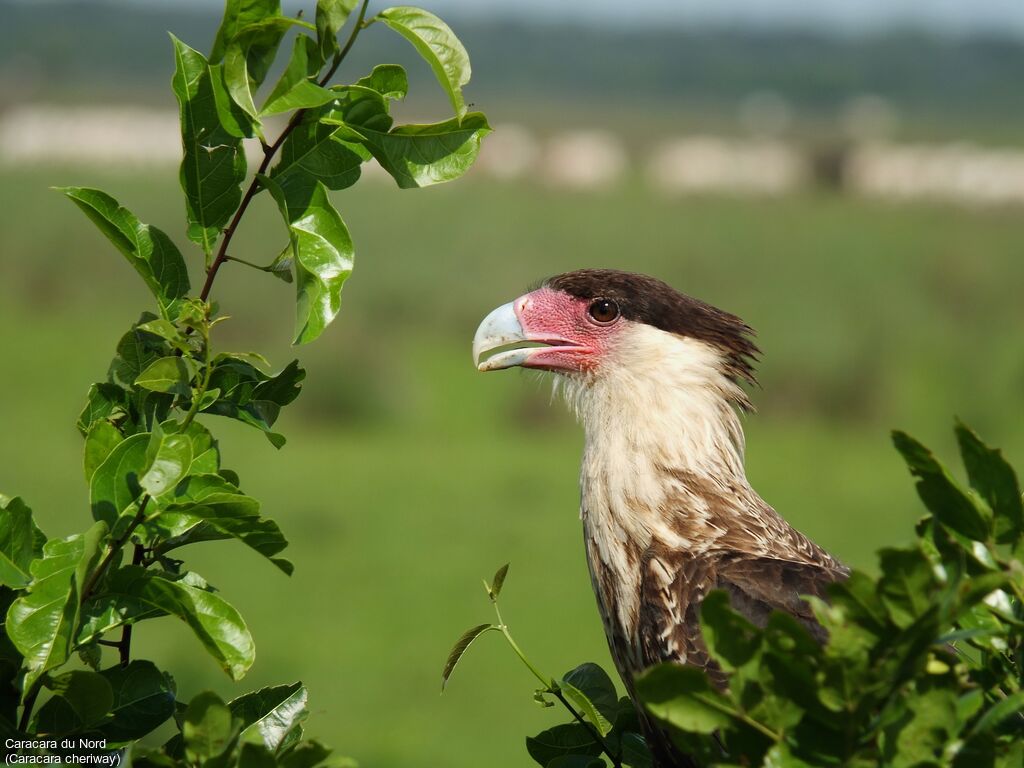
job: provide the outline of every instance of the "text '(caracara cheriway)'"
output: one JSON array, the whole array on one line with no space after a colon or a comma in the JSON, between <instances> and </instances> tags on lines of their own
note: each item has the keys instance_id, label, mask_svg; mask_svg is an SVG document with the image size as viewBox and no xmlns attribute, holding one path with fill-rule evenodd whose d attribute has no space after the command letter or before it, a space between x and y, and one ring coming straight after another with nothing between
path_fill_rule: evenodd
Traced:
<instances>
[{"instance_id":1,"label":"text '(caracara cheriway)'","mask_svg":"<svg viewBox=\"0 0 1024 768\"><path fill-rule=\"evenodd\" d=\"M686 295L651 277L613 270L581 270L552 277L540 287L491 312L479 326L473 344L474 360L482 372L519 366L553 372L586 431L581 473L581 512L589 568L612 657L632 697L634 677L649 666L669 660L707 669L720 684L726 683L709 657L699 631L699 608L702 597L715 588L727 590L735 610L762 627L773 609L791 613L823 640L823 633L802 595L825 596L826 585L847 575L846 567L788 523L752 489L744 473L744 434L737 412L751 409L741 383L754 383L752 329L739 318ZM659 766L689 765L664 735L651 726L640 711L648 741Z\"/></svg>"}]
</instances>

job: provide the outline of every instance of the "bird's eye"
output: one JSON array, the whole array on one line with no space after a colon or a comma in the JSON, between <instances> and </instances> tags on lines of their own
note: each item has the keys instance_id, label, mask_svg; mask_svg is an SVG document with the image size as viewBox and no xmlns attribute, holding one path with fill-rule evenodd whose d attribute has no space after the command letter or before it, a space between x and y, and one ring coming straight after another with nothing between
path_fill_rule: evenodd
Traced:
<instances>
[{"instance_id":1,"label":"bird's eye","mask_svg":"<svg viewBox=\"0 0 1024 768\"><path fill-rule=\"evenodd\" d=\"M588 313L593 320L600 324L609 324L613 322L618 318L620 313L618 305L614 301L607 299L597 299L591 303L588 309Z\"/></svg>"}]
</instances>

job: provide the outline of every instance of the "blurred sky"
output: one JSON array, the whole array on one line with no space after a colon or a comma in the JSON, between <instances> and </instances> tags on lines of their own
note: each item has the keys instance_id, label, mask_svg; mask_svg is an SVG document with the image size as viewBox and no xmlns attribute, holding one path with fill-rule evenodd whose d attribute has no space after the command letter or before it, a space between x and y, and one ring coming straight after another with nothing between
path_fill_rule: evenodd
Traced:
<instances>
[{"instance_id":1,"label":"blurred sky","mask_svg":"<svg viewBox=\"0 0 1024 768\"><path fill-rule=\"evenodd\" d=\"M820 27L836 31L854 33L895 26L917 26L957 34L992 31L1008 32L1024 36L1024 0L633 0L629 3L618 0L514 0L431 0L423 4L441 13L496 17L537 17L605 23L663 24L667 22L690 23L698 22ZM220 6L219 0L112 0L118 2L145 4Z\"/></svg>"}]
</instances>

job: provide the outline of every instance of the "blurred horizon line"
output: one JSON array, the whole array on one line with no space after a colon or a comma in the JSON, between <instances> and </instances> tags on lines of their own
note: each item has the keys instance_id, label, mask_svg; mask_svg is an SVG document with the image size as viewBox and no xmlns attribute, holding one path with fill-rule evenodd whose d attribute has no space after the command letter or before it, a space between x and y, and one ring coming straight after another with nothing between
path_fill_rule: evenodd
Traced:
<instances>
[{"instance_id":1,"label":"blurred horizon line","mask_svg":"<svg viewBox=\"0 0 1024 768\"><path fill-rule=\"evenodd\" d=\"M801 31L845 37L916 31L950 37L1000 36L1024 38L1024 4L1014 0L977 0L969 5L953 0L857 0L826 0L810 5L798 0L761 0L756 4L741 0L635 0L626 6L613 0L587 0L585 10L570 3L551 4L543 0L521 0L512 6L492 0L431 0L428 8L442 16L471 21L516 22L541 25L558 24L636 29L671 26L705 28L727 28L772 31ZM216 0L0 0L0 4L43 5L67 4L203 11L219 14L222 4ZM294 0L282 0L286 11L310 5Z\"/></svg>"}]
</instances>

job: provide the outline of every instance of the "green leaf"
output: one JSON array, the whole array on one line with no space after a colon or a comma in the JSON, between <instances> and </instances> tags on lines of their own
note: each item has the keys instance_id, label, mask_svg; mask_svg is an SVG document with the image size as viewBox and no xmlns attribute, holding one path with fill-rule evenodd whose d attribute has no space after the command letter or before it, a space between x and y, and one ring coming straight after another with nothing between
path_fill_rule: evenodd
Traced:
<instances>
[{"instance_id":1,"label":"green leaf","mask_svg":"<svg viewBox=\"0 0 1024 768\"><path fill-rule=\"evenodd\" d=\"M217 63L224 57L227 47L238 35L242 29L265 20L280 16L280 0L227 0L221 24L217 32L209 60Z\"/></svg>"},{"instance_id":2,"label":"green leaf","mask_svg":"<svg viewBox=\"0 0 1024 768\"><path fill-rule=\"evenodd\" d=\"M493 624L481 624L466 631L457 641L448 655L442 674L442 692L455 669L462 657L475 640L488 631L499 629Z\"/></svg>"},{"instance_id":3,"label":"green leaf","mask_svg":"<svg viewBox=\"0 0 1024 768\"><path fill-rule=\"evenodd\" d=\"M653 757L643 737L637 733L630 732L623 734L621 739L623 763L633 768L653 768Z\"/></svg>"},{"instance_id":4,"label":"green leaf","mask_svg":"<svg viewBox=\"0 0 1024 768\"><path fill-rule=\"evenodd\" d=\"M246 175L246 162L240 139L223 125L214 90L213 76L204 56L172 36L175 55L175 72L172 84L180 109L183 156L180 177L185 196L190 239L200 245L209 257L222 230L239 206L242 194L240 186Z\"/></svg>"},{"instance_id":5,"label":"green leaf","mask_svg":"<svg viewBox=\"0 0 1024 768\"><path fill-rule=\"evenodd\" d=\"M259 502L241 493L235 486L216 474L192 475L175 488L173 496L162 498L163 512L147 527L159 533L162 542L155 547L157 554L165 554L177 547L203 539L201 526L208 526L219 534L211 538L235 537L268 559L287 574L291 574L294 568L289 561L275 556L287 547L287 541L274 521L259 516Z\"/></svg>"},{"instance_id":6,"label":"green leaf","mask_svg":"<svg viewBox=\"0 0 1024 768\"><path fill-rule=\"evenodd\" d=\"M19 589L28 585L31 580L31 563L41 556L46 537L35 524L30 509L18 496L10 499L0 500L0 509L4 510L0 518L0 584Z\"/></svg>"},{"instance_id":7,"label":"green leaf","mask_svg":"<svg viewBox=\"0 0 1024 768\"><path fill-rule=\"evenodd\" d=\"M168 356L156 360L140 373L134 383L138 386L148 390L187 396L192 392L189 385L192 375L184 359L179 356Z\"/></svg>"},{"instance_id":8,"label":"green leaf","mask_svg":"<svg viewBox=\"0 0 1024 768\"><path fill-rule=\"evenodd\" d=\"M192 762L202 764L225 753L235 741L239 729L229 709L215 693L208 691L199 694L192 699L185 711L181 728L185 747L186 757Z\"/></svg>"},{"instance_id":9,"label":"green leaf","mask_svg":"<svg viewBox=\"0 0 1024 768\"><path fill-rule=\"evenodd\" d=\"M108 681L96 672L84 670L75 670L48 679L46 686L55 694L37 713L34 725L37 732L59 735L80 731L96 724L107 715L113 704L113 693Z\"/></svg>"},{"instance_id":10,"label":"green leaf","mask_svg":"<svg viewBox=\"0 0 1024 768\"><path fill-rule=\"evenodd\" d=\"M756 655L761 645L762 631L746 620L731 608L728 595L724 590L714 590L707 595L701 604L700 611L700 619L702 635L711 654L726 671L734 671L749 663Z\"/></svg>"},{"instance_id":11,"label":"green leaf","mask_svg":"<svg viewBox=\"0 0 1024 768\"><path fill-rule=\"evenodd\" d=\"M370 75L361 78L356 82L356 86L370 89L376 92L386 99L393 100L403 100L408 92L408 81L405 69L398 64L385 64L375 66Z\"/></svg>"},{"instance_id":12,"label":"green leaf","mask_svg":"<svg viewBox=\"0 0 1024 768\"><path fill-rule=\"evenodd\" d=\"M903 432L893 431L893 441L897 449L903 456L912 474L918 478L917 487L918 493L925 505L943 525L960 534L976 541L987 541L989 534L989 525L980 511L926 447Z\"/></svg>"},{"instance_id":13,"label":"green leaf","mask_svg":"<svg viewBox=\"0 0 1024 768\"><path fill-rule=\"evenodd\" d=\"M730 725L735 711L727 699L711 688L704 671L671 663L664 663L649 669L636 680L636 689L647 710L660 720L687 732L708 734Z\"/></svg>"},{"instance_id":14,"label":"green leaf","mask_svg":"<svg viewBox=\"0 0 1024 768\"><path fill-rule=\"evenodd\" d=\"M605 670L595 663L587 662L578 666L564 675L560 683L570 685L583 694L606 720L614 722L618 711L618 698L614 684Z\"/></svg>"},{"instance_id":15,"label":"green leaf","mask_svg":"<svg viewBox=\"0 0 1024 768\"><path fill-rule=\"evenodd\" d=\"M913 692L902 702L906 715L890 725L887 729L885 741L885 764L898 768L905 768L932 763L941 756L945 745L958 731L956 709L957 703L954 691L940 688L936 688L919 693Z\"/></svg>"},{"instance_id":16,"label":"green leaf","mask_svg":"<svg viewBox=\"0 0 1024 768\"><path fill-rule=\"evenodd\" d=\"M453 119L439 123L400 125L387 132L381 132L365 126L354 128L364 139L366 146L381 166L393 177L400 188L417 188L455 180L465 174L475 161L479 153L481 139L491 131L484 115L478 112L468 113L461 121ZM331 125L335 118L326 117L323 121Z\"/></svg>"},{"instance_id":17,"label":"green leaf","mask_svg":"<svg viewBox=\"0 0 1024 768\"><path fill-rule=\"evenodd\" d=\"M878 583L878 593L887 608L895 624L901 628L907 627L926 612L931 606L935 585L931 564L919 549L898 549L886 548L879 551L879 558L882 574Z\"/></svg>"},{"instance_id":18,"label":"green leaf","mask_svg":"<svg viewBox=\"0 0 1024 768\"><path fill-rule=\"evenodd\" d=\"M298 396L305 373L296 360L275 376L266 375L247 360L234 356L220 356L214 360L214 369L211 374L211 386L221 390L221 397L202 412L236 419L264 431L269 437L273 435L271 428L278 418L281 408L289 404ZM277 436L282 444L284 439Z\"/></svg>"},{"instance_id":19,"label":"green leaf","mask_svg":"<svg viewBox=\"0 0 1024 768\"><path fill-rule=\"evenodd\" d=\"M340 308L342 287L352 271L354 251L348 231L338 212L332 206L325 185L318 180L309 192L292 189L287 190L273 180L263 176L262 181L274 197L287 224L295 258L296 286L296 344L306 344L317 338L336 316Z\"/></svg>"},{"instance_id":20,"label":"green leaf","mask_svg":"<svg viewBox=\"0 0 1024 768\"><path fill-rule=\"evenodd\" d=\"M509 569L509 564L507 563L499 568L495 574L491 583L487 588L488 594L491 600L496 600L499 596Z\"/></svg>"},{"instance_id":21,"label":"green leaf","mask_svg":"<svg viewBox=\"0 0 1024 768\"><path fill-rule=\"evenodd\" d=\"M122 435L112 423L105 419L99 419L92 423L86 436L84 451L84 470L87 483L91 480L92 476L95 471L123 439Z\"/></svg>"},{"instance_id":22,"label":"green leaf","mask_svg":"<svg viewBox=\"0 0 1024 768\"><path fill-rule=\"evenodd\" d=\"M437 79L448 95L458 120L467 113L461 89L469 82L471 75L470 61L466 50L450 28L437 16L419 8L404 6L390 8L379 13L376 18L409 41L424 60L429 64Z\"/></svg>"},{"instance_id":23,"label":"green leaf","mask_svg":"<svg viewBox=\"0 0 1024 768\"><path fill-rule=\"evenodd\" d=\"M972 735L990 732L1008 718L1012 716L1017 718L1018 724L1018 734L1024 722L1024 691L1018 691L1000 700L986 711L972 728Z\"/></svg>"},{"instance_id":24,"label":"green leaf","mask_svg":"<svg viewBox=\"0 0 1024 768\"><path fill-rule=\"evenodd\" d=\"M338 33L357 4L357 0L317 0L315 17L318 45L322 60L326 62L341 51L337 39Z\"/></svg>"},{"instance_id":25,"label":"green leaf","mask_svg":"<svg viewBox=\"0 0 1024 768\"><path fill-rule=\"evenodd\" d=\"M138 483L146 493L155 498L175 487L187 474L193 462L192 442L188 435L168 433L157 425L154 429L146 450L146 463Z\"/></svg>"},{"instance_id":26,"label":"green leaf","mask_svg":"<svg viewBox=\"0 0 1024 768\"><path fill-rule=\"evenodd\" d=\"M578 722L553 727L526 739L527 752L540 766L547 766L551 761L563 756L570 755L598 756L601 752L601 746L596 742L588 729Z\"/></svg>"},{"instance_id":27,"label":"green leaf","mask_svg":"<svg viewBox=\"0 0 1024 768\"><path fill-rule=\"evenodd\" d=\"M234 680L241 679L254 661L254 643L245 622L235 609L216 594L180 581L172 581L137 566L124 566L111 574L104 591L112 598L126 605L143 605L178 617L190 627L207 651Z\"/></svg>"},{"instance_id":28,"label":"green leaf","mask_svg":"<svg viewBox=\"0 0 1024 768\"><path fill-rule=\"evenodd\" d=\"M147 467L147 450L150 440L149 433L140 433L126 438L114 448L103 462L93 473L90 483L90 503L94 519L103 521L112 527L120 515L142 495L143 491L140 480Z\"/></svg>"},{"instance_id":29,"label":"green leaf","mask_svg":"<svg viewBox=\"0 0 1024 768\"><path fill-rule=\"evenodd\" d=\"M242 741L257 741L270 750L275 751L287 745L300 724L308 718L307 691L300 681L292 684L263 688L246 694L231 701L228 706L234 716L241 720L243 729L241 735Z\"/></svg>"},{"instance_id":30,"label":"green leaf","mask_svg":"<svg viewBox=\"0 0 1024 768\"><path fill-rule=\"evenodd\" d=\"M6 616L6 633L25 659L26 670L23 691L28 692L44 673L63 664L70 656L78 623L81 588L100 555L100 544L107 531L107 526L99 521L84 534L47 541L43 548L42 557L31 564L32 583L28 592L12 603Z\"/></svg>"},{"instance_id":31,"label":"green leaf","mask_svg":"<svg viewBox=\"0 0 1024 768\"><path fill-rule=\"evenodd\" d=\"M121 206L114 198L99 190L80 187L67 187L58 189L75 203L135 268L158 301L162 315L167 316L170 305L176 299L186 295L190 287L186 267L181 253L166 234L155 227L141 223L131 212Z\"/></svg>"},{"instance_id":32,"label":"green leaf","mask_svg":"<svg viewBox=\"0 0 1024 768\"><path fill-rule=\"evenodd\" d=\"M265 102L260 112L261 117L299 109L306 109L320 106L336 99L335 92L321 86L313 80L319 69L319 54L316 43L312 38L301 34L295 38L292 55L288 65Z\"/></svg>"},{"instance_id":33,"label":"green leaf","mask_svg":"<svg viewBox=\"0 0 1024 768\"><path fill-rule=\"evenodd\" d=\"M990 448L965 424L958 422L955 429L962 457L971 486L983 497L995 514L997 539L1001 543L1014 543L1024 532L1024 504L1016 475L999 450Z\"/></svg>"},{"instance_id":34,"label":"green leaf","mask_svg":"<svg viewBox=\"0 0 1024 768\"><path fill-rule=\"evenodd\" d=\"M111 744L127 742L142 738L168 720L175 713L175 688L170 676L159 670L151 661L133 660L126 666L115 666L100 672L111 688L113 700L110 710L111 718L97 729Z\"/></svg>"},{"instance_id":35,"label":"green leaf","mask_svg":"<svg viewBox=\"0 0 1024 768\"><path fill-rule=\"evenodd\" d=\"M281 147L279 160L271 172L271 178L276 181L289 196L299 199L310 194L317 180L323 182L328 188L336 190L349 187L360 178L362 163L370 158L369 152L359 143L353 141L348 130L337 125L319 122L319 112L309 112L289 135ZM380 102L366 98L365 102L375 106L376 114L382 114L379 110Z\"/></svg>"},{"instance_id":36,"label":"green leaf","mask_svg":"<svg viewBox=\"0 0 1024 768\"><path fill-rule=\"evenodd\" d=\"M308 26L297 20L283 17L273 17L247 26L240 30L228 46L224 60L224 78L227 89L235 103L247 114L254 118L259 114L254 104L253 95L265 79L281 41L291 25L296 24Z\"/></svg>"},{"instance_id":37,"label":"green leaf","mask_svg":"<svg viewBox=\"0 0 1024 768\"><path fill-rule=\"evenodd\" d=\"M123 413L127 394L125 390L115 384L106 382L92 384L87 395L87 401L76 423L77 428L83 436L87 435L90 428L100 419L114 419Z\"/></svg>"},{"instance_id":38,"label":"green leaf","mask_svg":"<svg viewBox=\"0 0 1024 768\"><path fill-rule=\"evenodd\" d=\"M564 695L574 704L576 709L581 715L598 729L602 736L608 735L612 728L612 724L598 709L585 693L563 679L558 683Z\"/></svg>"}]
</instances>

